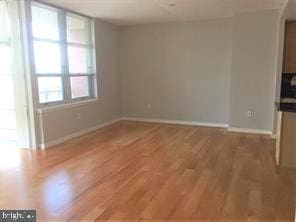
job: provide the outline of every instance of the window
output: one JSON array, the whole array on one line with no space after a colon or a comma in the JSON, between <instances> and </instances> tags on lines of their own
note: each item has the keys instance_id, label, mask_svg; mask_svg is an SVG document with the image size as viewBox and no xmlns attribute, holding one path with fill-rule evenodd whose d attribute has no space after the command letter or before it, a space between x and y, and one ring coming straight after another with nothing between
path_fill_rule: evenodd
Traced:
<instances>
[{"instance_id":1,"label":"window","mask_svg":"<svg viewBox=\"0 0 296 222\"><path fill-rule=\"evenodd\" d=\"M92 35L92 20L86 17L51 7L38 3L32 3L31 11L32 17L32 32L33 36L32 40L33 60L35 71L36 80L38 87L39 103L42 105L52 105L72 103L81 100L90 99L95 97L94 87L96 82L94 59L94 47Z\"/></svg>"},{"instance_id":2,"label":"window","mask_svg":"<svg viewBox=\"0 0 296 222\"><path fill-rule=\"evenodd\" d=\"M18 140L17 126L16 115L16 110L14 84L15 79L13 75L12 64L12 52L12 46L10 20L8 14L7 5L5 1L0 1L0 64L0 125L0 143L15 142Z\"/></svg>"},{"instance_id":3,"label":"window","mask_svg":"<svg viewBox=\"0 0 296 222\"><path fill-rule=\"evenodd\" d=\"M40 103L44 103L54 101L58 101L63 99L63 95L62 78L60 77L38 77L39 97L39 99Z\"/></svg>"},{"instance_id":4,"label":"window","mask_svg":"<svg viewBox=\"0 0 296 222\"><path fill-rule=\"evenodd\" d=\"M37 74L60 74L62 73L61 66L61 61L60 48L59 44L54 43L50 43L42 41L35 40L33 47L34 45L35 65L35 69Z\"/></svg>"}]
</instances>

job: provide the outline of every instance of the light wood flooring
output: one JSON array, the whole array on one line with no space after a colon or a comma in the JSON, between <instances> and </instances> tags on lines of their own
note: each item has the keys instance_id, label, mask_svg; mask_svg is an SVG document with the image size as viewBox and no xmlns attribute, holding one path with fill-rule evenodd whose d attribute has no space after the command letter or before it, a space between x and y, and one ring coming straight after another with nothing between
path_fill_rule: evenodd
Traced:
<instances>
[{"instance_id":1,"label":"light wood flooring","mask_svg":"<svg viewBox=\"0 0 296 222\"><path fill-rule=\"evenodd\" d=\"M194 221L294 221L296 189L296 171L282 169L277 175L274 160L274 141L268 136L232 133L224 129L187 126L144 123L122 121L103 129L44 151L12 150L2 148L0 152L0 209L37 209L38 221Z\"/></svg>"}]
</instances>

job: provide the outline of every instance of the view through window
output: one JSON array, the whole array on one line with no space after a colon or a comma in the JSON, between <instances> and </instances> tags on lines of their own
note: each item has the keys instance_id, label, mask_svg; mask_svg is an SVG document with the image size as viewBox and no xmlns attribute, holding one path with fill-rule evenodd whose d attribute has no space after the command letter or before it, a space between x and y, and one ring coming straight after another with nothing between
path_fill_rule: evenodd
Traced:
<instances>
[{"instance_id":1,"label":"view through window","mask_svg":"<svg viewBox=\"0 0 296 222\"><path fill-rule=\"evenodd\" d=\"M33 59L36 79L38 87L39 102L41 105L60 104L66 104L80 100L91 99L95 97L95 79L94 48L92 28L92 22L89 18L62 10L47 6L42 4L32 3L31 11L32 17L32 35L33 33L32 45L34 57Z\"/></svg>"},{"instance_id":2,"label":"view through window","mask_svg":"<svg viewBox=\"0 0 296 222\"><path fill-rule=\"evenodd\" d=\"M18 139L17 127L16 118L15 104L14 95L14 89L13 78L11 68L11 59L10 28L7 7L5 1L0 1L0 55L1 66L0 67L0 129L0 144L16 144Z\"/></svg>"}]
</instances>

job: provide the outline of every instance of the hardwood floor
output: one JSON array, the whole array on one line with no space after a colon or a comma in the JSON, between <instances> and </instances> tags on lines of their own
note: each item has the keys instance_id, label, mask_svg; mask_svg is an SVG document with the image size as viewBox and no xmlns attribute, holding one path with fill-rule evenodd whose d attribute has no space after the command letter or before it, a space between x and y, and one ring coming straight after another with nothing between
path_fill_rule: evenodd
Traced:
<instances>
[{"instance_id":1,"label":"hardwood floor","mask_svg":"<svg viewBox=\"0 0 296 222\"><path fill-rule=\"evenodd\" d=\"M234 221L294 221L296 189L296 171L282 170L277 176L273 156L275 143L267 136L231 133L223 129L187 126L141 123L122 121L106 128L45 151L34 151L1 149L0 154L1 165L0 190L0 209L37 209L38 221L101 221L105 220L116 221Z\"/></svg>"}]
</instances>

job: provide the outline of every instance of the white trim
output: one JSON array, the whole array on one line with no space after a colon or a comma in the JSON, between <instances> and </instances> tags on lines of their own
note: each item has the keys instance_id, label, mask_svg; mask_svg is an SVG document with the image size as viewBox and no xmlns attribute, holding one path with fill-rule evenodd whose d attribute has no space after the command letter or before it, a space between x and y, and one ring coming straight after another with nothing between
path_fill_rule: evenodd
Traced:
<instances>
[{"instance_id":1,"label":"white trim","mask_svg":"<svg viewBox=\"0 0 296 222\"><path fill-rule=\"evenodd\" d=\"M257 134L272 135L272 132L271 131L263 130L253 129L241 128L229 127L228 130L230 132L248 133L253 134Z\"/></svg>"},{"instance_id":2,"label":"white trim","mask_svg":"<svg viewBox=\"0 0 296 222\"><path fill-rule=\"evenodd\" d=\"M75 107L77 107L90 104L95 103L98 101L98 98L94 99L91 99L83 101L72 103L59 105L46 107L45 108L41 108L37 109L37 111L39 114L46 113L50 112L55 111L61 110L68 109Z\"/></svg>"},{"instance_id":3,"label":"white trim","mask_svg":"<svg viewBox=\"0 0 296 222\"><path fill-rule=\"evenodd\" d=\"M38 128L38 122L35 115L36 100L37 96L36 92L37 92L34 79L34 76L31 75L33 69L33 65L31 59L32 50L30 42L30 38L32 30L30 26L31 22L31 16L30 14L31 6L30 2L25 0L20 0L19 4L21 28L21 34L22 38L23 46L22 54L24 59L24 76L26 84L27 91L28 109L29 129L30 141L30 147L34 150L38 148L38 145L36 131Z\"/></svg>"},{"instance_id":4,"label":"white trim","mask_svg":"<svg viewBox=\"0 0 296 222\"><path fill-rule=\"evenodd\" d=\"M211 127L224 128L228 128L228 125L226 124L217 123L199 122L186 121L170 120L161 119L143 118L142 118L124 117L120 119L122 120L131 121L143 122L156 123L172 124L185 125L202 126Z\"/></svg>"},{"instance_id":5,"label":"white trim","mask_svg":"<svg viewBox=\"0 0 296 222\"><path fill-rule=\"evenodd\" d=\"M44 149L63 143L67 141L84 135L97 130L104 127L108 126L120 121L121 119L122 118L118 118L107 122L85 129L79 131L68 135L57 139L55 140L40 144L39 148Z\"/></svg>"}]
</instances>

